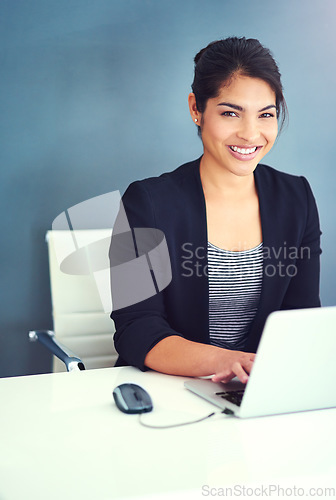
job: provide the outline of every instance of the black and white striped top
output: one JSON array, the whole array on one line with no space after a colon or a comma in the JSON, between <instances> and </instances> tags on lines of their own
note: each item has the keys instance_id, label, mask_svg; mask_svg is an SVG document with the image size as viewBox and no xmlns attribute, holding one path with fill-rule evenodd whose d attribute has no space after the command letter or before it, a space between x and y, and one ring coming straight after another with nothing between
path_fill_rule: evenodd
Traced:
<instances>
[{"instance_id":1,"label":"black and white striped top","mask_svg":"<svg viewBox=\"0 0 336 500\"><path fill-rule=\"evenodd\" d=\"M209 242L208 247L209 307L209 323L210 343L217 346L237 350L243 349L251 323L256 313L259 302L262 282L263 262L263 246L261 242L257 247L243 251L229 251L218 248Z\"/></svg>"}]
</instances>

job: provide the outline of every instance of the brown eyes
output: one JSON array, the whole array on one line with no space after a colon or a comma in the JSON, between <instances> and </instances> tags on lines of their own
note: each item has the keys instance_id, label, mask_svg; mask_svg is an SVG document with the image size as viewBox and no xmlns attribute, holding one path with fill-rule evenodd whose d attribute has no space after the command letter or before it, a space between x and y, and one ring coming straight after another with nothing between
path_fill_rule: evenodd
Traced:
<instances>
[{"instance_id":1,"label":"brown eyes","mask_svg":"<svg viewBox=\"0 0 336 500\"><path fill-rule=\"evenodd\" d=\"M221 116L230 117L239 117L239 116L236 112L232 111L223 111L225 112L221 113ZM261 118L273 118L275 115L273 113L265 112L267 113L263 113L258 117Z\"/></svg>"},{"instance_id":2,"label":"brown eyes","mask_svg":"<svg viewBox=\"0 0 336 500\"><path fill-rule=\"evenodd\" d=\"M239 116L234 112L232 111L226 111L220 114L223 116L228 116L235 117Z\"/></svg>"},{"instance_id":3,"label":"brown eyes","mask_svg":"<svg viewBox=\"0 0 336 500\"><path fill-rule=\"evenodd\" d=\"M274 117L274 114L270 113L263 113L263 114L259 116L262 118L270 118Z\"/></svg>"}]
</instances>

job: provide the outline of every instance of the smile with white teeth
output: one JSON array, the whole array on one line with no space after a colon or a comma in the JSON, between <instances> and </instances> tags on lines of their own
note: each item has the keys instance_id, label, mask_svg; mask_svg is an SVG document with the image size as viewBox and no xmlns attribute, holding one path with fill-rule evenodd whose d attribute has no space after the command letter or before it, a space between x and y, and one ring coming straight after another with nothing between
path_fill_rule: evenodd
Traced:
<instances>
[{"instance_id":1,"label":"smile with white teeth","mask_svg":"<svg viewBox=\"0 0 336 500\"><path fill-rule=\"evenodd\" d=\"M246 155L253 153L257 150L257 147L246 149L248 148L240 148L236 146L230 146L230 149L235 152L237 152L241 154Z\"/></svg>"}]
</instances>

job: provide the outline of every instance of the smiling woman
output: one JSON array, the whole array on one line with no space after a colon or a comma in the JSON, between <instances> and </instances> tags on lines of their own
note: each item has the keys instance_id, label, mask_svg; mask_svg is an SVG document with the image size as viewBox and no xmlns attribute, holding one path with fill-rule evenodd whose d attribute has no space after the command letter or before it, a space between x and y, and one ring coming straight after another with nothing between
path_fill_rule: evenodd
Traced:
<instances>
[{"instance_id":1,"label":"smiling woman","mask_svg":"<svg viewBox=\"0 0 336 500\"><path fill-rule=\"evenodd\" d=\"M157 257L155 263L147 256L154 280L171 270L172 280L167 287L148 294L148 299L123 309L114 310L111 316L116 325L115 344L120 356L117 365L127 364L177 375L194 376L212 375L214 381L228 381L237 375L242 382L247 382L267 316L274 310L320 306L319 287L320 228L315 200L306 179L281 172L260 163L272 147L286 117L286 107L279 70L270 52L255 39L230 38L210 43L195 56L195 76L188 99L190 113L203 143L203 155L199 159L183 165L172 172L131 184L123 197L123 205L114 228L115 236L125 231L125 212L132 231L138 227L159 229L165 234L171 262L161 262L161 272L157 273ZM112 286L112 301L118 303L116 293L128 286L122 278ZM112 238L111 261L119 252L116 238ZM298 251L289 253L281 250L291 247ZM129 253L133 249L123 248L121 254ZM135 255L143 257L139 245ZM129 238L129 243L133 245L134 238Z\"/></svg>"},{"instance_id":2,"label":"smiling woman","mask_svg":"<svg viewBox=\"0 0 336 500\"><path fill-rule=\"evenodd\" d=\"M192 117L200 123L201 136L204 148L204 153L202 161L203 166L207 164L209 168L215 169L217 165L219 170L228 169L239 175L240 171L242 175L251 174L258 163L272 147L276 138L278 130L276 111L276 96L269 84L260 79L246 76L237 73L230 81L229 85L225 85L220 89L217 97L209 99L205 110L201 114L197 108L196 97L194 93L189 94L189 104ZM251 162L246 164L240 161Z\"/></svg>"},{"instance_id":3,"label":"smiling woman","mask_svg":"<svg viewBox=\"0 0 336 500\"><path fill-rule=\"evenodd\" d=\"M223 84L216 97L208 99L206 107L201 114L198 109L194 92L189 95L189 104L192 117L200 123L201 136L204 148L204 153L200 163L200 172L207 208L208 239L215 245L229 250L243 246L251 248L261 243L262 237L261 222L259 212L259 200L254 180L253 173L257 165L273 146L278 132L278 125L276 111L276 96L269 84L258 78L252 78L238 73L230 78L229 84Z\"/></svg>"}]
</instances>

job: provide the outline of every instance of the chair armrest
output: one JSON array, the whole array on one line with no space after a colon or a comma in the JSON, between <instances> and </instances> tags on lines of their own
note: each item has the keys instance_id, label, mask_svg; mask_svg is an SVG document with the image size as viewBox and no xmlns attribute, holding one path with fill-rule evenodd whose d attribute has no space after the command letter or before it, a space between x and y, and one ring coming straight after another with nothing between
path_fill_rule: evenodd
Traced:
<instances>
[{"instance_id":1,"label":"chair armrest","mask_svg":"<svg viewBox=\"0 0 336 500\"><path fill-rule=\"evenodd\" d=\"M85 370L85 366L81 359L77 357L74 353L65 346L56 340L54 332L49 330L37 330L29 332L29 338L31 342L39 341L42 344L64 363L65 363L67 371L72 371Z\"/></svg>"}]
</instances>

